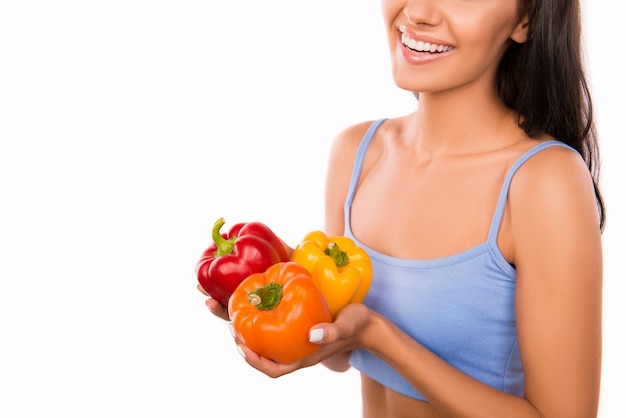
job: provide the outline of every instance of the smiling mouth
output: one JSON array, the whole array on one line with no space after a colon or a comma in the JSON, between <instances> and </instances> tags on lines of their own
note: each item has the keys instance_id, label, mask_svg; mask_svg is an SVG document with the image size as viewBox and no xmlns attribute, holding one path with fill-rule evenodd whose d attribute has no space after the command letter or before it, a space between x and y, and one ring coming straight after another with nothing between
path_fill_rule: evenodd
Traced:
<instances>
[{"instance_id":1,"label":"smiling mouth","mask_svg":"<svg viewBox=\"0 0 626 418\"><path fill-rule=\"evenodd\" d=\"M401 37L402 44L411 50L416 52L429 54L434 53L440 53L448 51L454 48L447 45L443 45L420 41L411 38L406 34L403 33Z\"/></svg>"}]
</instances>

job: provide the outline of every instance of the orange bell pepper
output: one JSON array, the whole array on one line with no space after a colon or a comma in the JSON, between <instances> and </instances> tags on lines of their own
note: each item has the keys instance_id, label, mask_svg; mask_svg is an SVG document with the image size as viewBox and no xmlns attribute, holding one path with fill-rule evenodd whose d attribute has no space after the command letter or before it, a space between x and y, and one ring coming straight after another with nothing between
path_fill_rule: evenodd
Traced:
<instances>
[{"instance_id":1,"label":"orange bell pepper","mask_svg":"<svg viewBox=\"0 0 626 418\"><path fill-rule=\"evenodd\" d=\"M237 287L229 300L228 309L235 333L242 342L260 356L282 363L292 363L312 354L319 349L320 345L309 342L309 330L315 324L333 321L325 300L313 282L310 274L304 267L290 261L273 264L263 273L251 274Z\"/></svg>"},{"instance_id":2,"label":"orange bell pepper","mask_svg":"<svg viewBox=\"0 0 626 418\"><path fill-rule=\"evenodd\" d=\"M291 256L291 260L303 266L312 274L313 280L324 297L334 318L339 311L349 303L362 303L370 287L373 275L370 257L362 248L357 246L350 238L343 236L328 236L320 231L312 231L297 245Z\"/></svg>"}]
</instances>

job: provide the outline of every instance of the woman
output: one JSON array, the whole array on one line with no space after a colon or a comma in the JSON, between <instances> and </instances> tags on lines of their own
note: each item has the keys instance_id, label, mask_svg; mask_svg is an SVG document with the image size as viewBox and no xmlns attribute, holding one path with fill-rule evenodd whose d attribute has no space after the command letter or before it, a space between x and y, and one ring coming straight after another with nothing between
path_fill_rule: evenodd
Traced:
<instances>
[{"instance_id":1,"label":"woman","mask_svg":"<svg viewBox=\"0 0 626 418\"><path fill-rule=\"evenodd\" d=\"M597 415L601 362L602 259L601 234L604 223L604 207L598 187L598 156L589 97L581 61L579 2L566 0L382 0L395 84L419 97L416 111L401 117L359 123L344 130L334 141L329 160L326 194L326 234L350 236L371 255L375 279L364 303L346 306L332 324L318 324L311 329L311 341L321 345L319 352L297 363L285 365L262 358L243 345L237 346L249 364L273 378L319 362L338 372L354 367L362 372L363 417L592 417ZM216 315L227 318L224 308L210 298L206 304Z\"/></svg>"}]
</instances>

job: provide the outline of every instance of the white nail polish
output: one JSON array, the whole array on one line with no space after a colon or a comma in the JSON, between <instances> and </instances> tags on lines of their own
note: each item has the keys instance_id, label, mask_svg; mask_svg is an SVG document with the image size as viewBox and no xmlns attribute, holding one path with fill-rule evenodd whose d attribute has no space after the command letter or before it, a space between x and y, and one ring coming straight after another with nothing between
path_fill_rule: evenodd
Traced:
<instances>
[{"instance_id":1,"label":"white nail polish","mask_svg":"<svg viewBox=\"0 0 626 418\"><path fill-rule=\"evenodd\" d=\"M232 322L229 322L228 324L228 328L230 333L233 338L236 338L236 334Z\"/></svg>"},{"instance_id":2,"label":"white nail polish","mask_svg":"<svg viewBox=\"0 0 626 418\"><path fill-rule=\"evenodd\" d=\"M324 336L324 329L318 328L319 329L314 329L310 330L309 335L309 341L312 343L317 343L323 340Z\"/></svg>"}]
</instances>

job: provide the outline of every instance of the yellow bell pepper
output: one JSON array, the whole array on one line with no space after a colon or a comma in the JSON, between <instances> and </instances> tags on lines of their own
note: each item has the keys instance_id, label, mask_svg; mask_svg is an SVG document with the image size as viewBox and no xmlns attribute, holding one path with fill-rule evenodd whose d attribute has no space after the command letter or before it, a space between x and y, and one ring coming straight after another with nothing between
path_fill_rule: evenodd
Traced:
<instances>
[{"instance_id":1,"label":"yellow bell pepper","mask_svg":"<svg viewBox=\"0 0 626 418\"><path fill-rule=\"evenodd\" d=\"M361 303L364 299L372 282L372 265L369 255L349 238L342 236L328 236L320 231L312 231L297 245L292 254L291 260L306 268L311 274L317 287L324 297L327 303L333 319L342 308L351 303Z\"/></svg>"}]
</instances>

